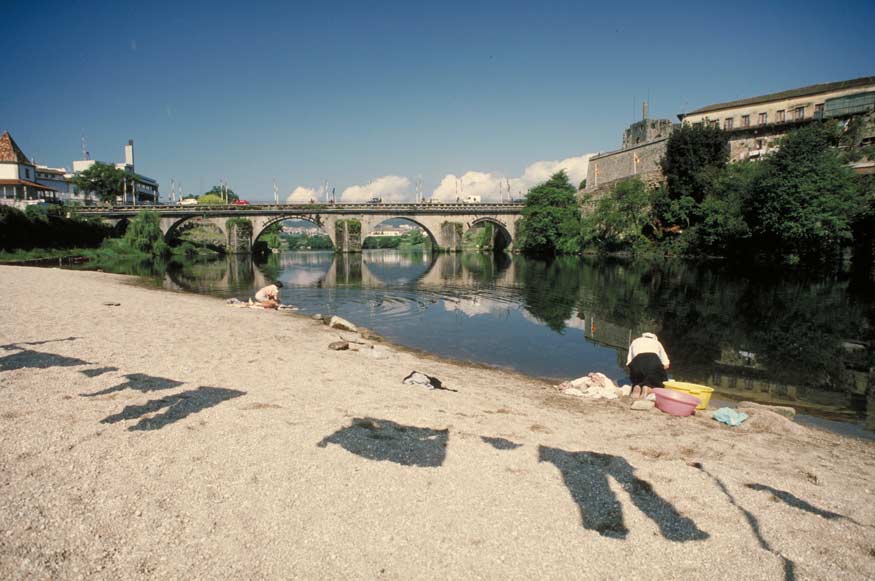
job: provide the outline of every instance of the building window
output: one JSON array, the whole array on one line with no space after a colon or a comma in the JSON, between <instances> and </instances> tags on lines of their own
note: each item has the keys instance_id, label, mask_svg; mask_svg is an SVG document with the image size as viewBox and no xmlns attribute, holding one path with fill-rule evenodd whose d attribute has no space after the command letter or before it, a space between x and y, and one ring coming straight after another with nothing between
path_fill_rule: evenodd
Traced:
<instances>
[{"instance_id":1,"label":"building window","mask_svg":"<svg viewBox=\"0 0 875 581\"><path fill-rule=\"evenodd\" d=\"M800 107L796 107L794 111L794 119L798 121L799 120L803 120L804 118L804 106Z\"/></svg>"},{"instance_id":2,"label":"building window","mask_svg":"<svg viewBox=\"0 0 875 581\"><path fill-rule=\"evenodd\" d=\"M29 168L25 168L25 176L27 180L31 179L30 172Z\"/></svg>"},{"instance_id":3,"label":"building window","mask_svg":"<svg viewBox=\"0 0 875 581\"><path fill-rule=\"evenodd\" d=\"M764 125L767 123L768 115L766 112L762 112L764 113L759 113L758 117L758 121L759 125Z\"/></svg>"},{"instance_id":4,"label":"building window","mask_svg":"<svg viewBox=\"0 0 875 581\"><path fill-rule=\"evenodd\" d=\"M733 127L733 123L734 119L732 118L726 118L724 121L724 129L727 130L731 130Z\"/></svg>"},{"instance_id":5,"label":"building window","mask_svg":"<svg viewBox=\"0 0 875 581\"><path fill-rule=\"evenodd\" d=\"M776 113L776 121L780 123L785 121L785 111L783 110L778 110Z\"/></svg>"},{"instance_id":6,"label":"building window","mask_svg":"<svg viewBox=\"0 0 875 581\"><path fill-rule=\"evenodd\" d=\"M718 128L719 127L719 123L718 120L711 120L709 123L710 127L714 128Z\"/></svg>"},{"instance_id":7,"label":"building window","mask_svg":"<svg viewBox=\"0 0 875 581\"><path fill-rule=\"evenodd\" d=\"M824 108L824 104L820 103L822 104L815 104L814 115L815 119L822 119L823 115Z\"/></svg>"},{"instance_id":8,"label":"building window","mask_svg":"<svg viewBox=\"0 0 875 581\"><path fill-rule=\"evenodd\" d=\"M762 149L764 145L764 140L762 139L757 139L756 142L756 149Z\"/></svg>"},{"instance_id":9,"label":"building window","mask_svg":"<svg viewBox=\"0 0 875 581\"><path fill-rule=\"evenodd\" d=\"M741 126L745 128L749 127L750 125L750 116L748 115L743 115L741 118Z\"/></svg>"}]
</instances>

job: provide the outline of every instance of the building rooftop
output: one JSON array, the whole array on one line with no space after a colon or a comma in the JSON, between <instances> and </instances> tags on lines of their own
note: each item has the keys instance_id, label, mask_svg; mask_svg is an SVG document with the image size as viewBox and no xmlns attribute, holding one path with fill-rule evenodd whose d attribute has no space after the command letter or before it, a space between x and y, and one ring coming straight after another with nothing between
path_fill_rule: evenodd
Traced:
<instances>
[{"instance_id":1,"label":"building rooftop","mask_svg":"<svg viewBox=\"0 0 875 581\"><path fill-rule=\"evenodd\" d=\"M871 76L836 82L818 84L755 97L714 104L686 113L677 116L681 119L687 116L768 102L801 97L862 86L875 85L875 76Z\"/></svg>"},{"instance_id":2,"label":"building rooftop","mask_svg":"<svg viewBox=\"0 0 875 581\"><path fill-rule=\"evenodd\" d=\"M8 131L4 131L0 139L0 162L27 164L28 165L33 165L30 161L11 137Z\"/></svg>"}]
</instances>

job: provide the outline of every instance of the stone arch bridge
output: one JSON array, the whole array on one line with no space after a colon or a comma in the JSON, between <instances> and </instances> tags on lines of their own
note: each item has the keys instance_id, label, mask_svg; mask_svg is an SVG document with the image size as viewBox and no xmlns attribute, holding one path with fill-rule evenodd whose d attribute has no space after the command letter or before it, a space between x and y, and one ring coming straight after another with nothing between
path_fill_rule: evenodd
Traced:
<instances>
[{"instance_id":1,"label":"stone arch bridge","mask_svg":"<svg viewBox=\"0 0 875 581\"><path fill-rule=\"evenodd\" d=\"M233 251L248 252L267 227L277 222L292 219L309 221L324 230L338 252L356 252L361 250L362 241L375 232L377 226L389 219L403 218L419 225L431 239L434 249L447 252L461 251L463 235L471 228L486 224L494 225L495 247L512 251L523 203L492 203L474 204L452 203L425 203L420 204L338 204L232 205L182 206L178 205L91 207L81 209L80 214L100 217L116 226L145 209L156 212L160 217L160 227L166 238L172 238L179 227L194 219L214 225L224 234L228 248Z\"/></svg>"}]
</instances>

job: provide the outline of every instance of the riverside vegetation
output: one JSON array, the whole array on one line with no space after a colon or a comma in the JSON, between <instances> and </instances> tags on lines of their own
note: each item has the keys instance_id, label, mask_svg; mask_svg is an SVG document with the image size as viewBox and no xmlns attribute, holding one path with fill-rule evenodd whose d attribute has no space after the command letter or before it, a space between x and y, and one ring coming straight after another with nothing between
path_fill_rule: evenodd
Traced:
<instances>
[{"instance_id":1,"label":"riverside vegetation","mask_svg":"<svg viewBox=\"0 0 875 581\"><path fill-rule=\"evenodd\" d=\"M598 200L586 195L580 202L588 212L578 213L575 188L562 171L529 192L519 232L518 245L524 253L542 255L576 254L586 251L671 254L675 255L741 257L756 256L767 261L782 260L791 263L829 260L852 245L867 262L872 262L872 227L875 223L875 176L857 176L846 162L874 154L867 149L846 148L847 135L837 125L824 122L797 129L782 139L779 147L760 161L729 162L728 136L720 128L683 126L671 134L662 164L666 185L650 188L637 178L622 181Z\"/></svg>"}]
</instances>

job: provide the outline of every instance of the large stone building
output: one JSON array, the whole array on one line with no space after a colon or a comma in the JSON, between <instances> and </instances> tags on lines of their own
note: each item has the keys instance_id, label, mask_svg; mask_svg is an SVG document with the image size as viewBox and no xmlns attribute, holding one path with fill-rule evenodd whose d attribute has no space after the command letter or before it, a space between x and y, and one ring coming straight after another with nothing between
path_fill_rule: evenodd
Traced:
<instances>
[{"instance_id":1,"label":"large stone building","mask_svg":"<svg viewBox=\"0 0 875 581\"><path fill-rule=\"evenodd\" d=\"M776 146L779 139L792 129L815 120L830 119L845 121L853 117L870 114L875 110L875 77L864 77L845 81L820 84L770 94L711 105L678 116L681 122L695 125L704 124L722 128L730 134L730 161L753 159L763 156ZM870 140L875 141L875 135L863 137L863 146Z\"/></svg>"},{"instance_id":2,"label":"large stone building","mask_svg":"<svg viewBox=\"0 0 875 581\"><path fill-rule=\"evenodd\" d=\"M651 185L662 180L660 162L665 152L666 142L674 127L671 121L666 119L649 119L647 115L647 105L645 101L643 108L642 120L632 124L625 130L621 149L595 155L590 158L587 173L587 183L584 193L596 196L609 191L619 180L636 177Z\"/></svg>"}]
</instances>

